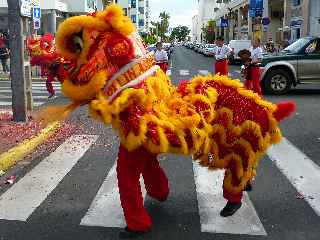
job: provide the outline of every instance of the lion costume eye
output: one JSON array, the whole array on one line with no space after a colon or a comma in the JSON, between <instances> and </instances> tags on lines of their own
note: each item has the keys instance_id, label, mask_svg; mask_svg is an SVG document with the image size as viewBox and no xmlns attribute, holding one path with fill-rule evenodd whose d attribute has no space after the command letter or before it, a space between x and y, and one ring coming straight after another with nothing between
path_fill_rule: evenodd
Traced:
<instances>
[{"instance_id":1,"label":"lion costume eye","mask_svg":"<svg viewBox=\"0 0 320 240\"><path fill-rule=\"evenodd\" d=\"M84 42L82 38L82 31L78 33L70 35L67 39L68 39L66 45L67 43L67 48L71 53L80 54L83 48L84 44Z\"/></svg>"},{"instance_id":2,"label":"lion costume eye","mask_svg":"<svg viewBox=\"0 0 320 240\"><path fill-rule=\"evenodd\" d=\"M74 37L73 35L72 41L76 53L80 53L82 51L83 47L83 39L80 37L76 35Z\"/></svg>"}]
</instances>

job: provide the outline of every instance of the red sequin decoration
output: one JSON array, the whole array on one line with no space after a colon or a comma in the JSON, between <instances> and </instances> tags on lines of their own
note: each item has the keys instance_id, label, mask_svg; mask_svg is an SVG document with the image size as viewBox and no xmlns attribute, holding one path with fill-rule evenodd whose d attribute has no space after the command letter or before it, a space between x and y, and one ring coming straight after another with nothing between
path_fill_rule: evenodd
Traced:
<instances>
[{"instance_id":1,"label":"red sequin decoration","mask_svg":"<svg viewBox=\"0 0 320 240\"><path fill-rule=\"evenodd\" d=\"M140 125L140 119L144 113L143 109L139 106L134 104L131 104L127 109L121 112L119 116L120 116L121 124L123 131L125 136L129 136L128 135L131 131L137 136L139 135Z\"/></svg>"}]
</instances>

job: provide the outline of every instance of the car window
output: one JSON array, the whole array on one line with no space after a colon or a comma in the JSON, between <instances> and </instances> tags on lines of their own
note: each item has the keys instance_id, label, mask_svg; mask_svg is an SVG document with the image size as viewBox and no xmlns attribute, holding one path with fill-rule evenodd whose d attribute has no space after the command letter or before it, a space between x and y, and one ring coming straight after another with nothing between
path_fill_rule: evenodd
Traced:
<instances>
[{"instance_id":1,"label":"car window","mask_svg":"<svg viewBox=\"0 0 320 240\"><path fill-rule=\"evenodd\" d=\"M320 54L320 39L315 39L317 40L312 41L306 49L305 52L308 54Z\"/></svg>"},{"instance_id":2,"label":"car window","mask_svg":"<svg viewBox=\"0 0 320 240\"><path fill-rule=\"evenodd\" d=\"M297 53L302 49L310 42L310 38L300 38L300 39L290 45L286 48L281 51L283 52Z\"/></svg>"}]
</instances>

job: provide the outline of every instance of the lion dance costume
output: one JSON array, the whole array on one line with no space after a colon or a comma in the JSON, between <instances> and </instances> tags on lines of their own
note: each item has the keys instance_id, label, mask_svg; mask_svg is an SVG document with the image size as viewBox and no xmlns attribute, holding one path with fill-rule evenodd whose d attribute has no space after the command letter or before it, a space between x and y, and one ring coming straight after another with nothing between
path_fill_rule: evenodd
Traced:
<instances>
[{"instance_id":1,"label":"lion dance costume","mask_svg":"<svg viewBox=\"0 0 320 240\"><path fill-rule=\"evenodd\" d=\"M143 176L147 194L160 201L166 200L169 193L168 181L156 158L159 153L175 153L190 155L204 167L211 169L226 169L223 187L225 198L230 201L241 201L242 192L246 185L256 174L257 162L264 154L269 146L280 141L281 133L277 123L291 113L293 105L289 103L275 104L265 101L256 94L246 89L239 81L231 80L226 76L198 76L189 81L185 81L176 87L159 67L155 63L153 56L147 54L140 39L134 32L134 26L117 5L111 5L104 11L86 16L78 16L70 18L60 25L56 40L58 52L74 66L63 81L62 91L74 102L65 109L70 111L81 105L89 104L90 114L104 123L109 124L118 131L121 140L117 164L117 175L121 202L129 231L150 231L152 221L143 204L140 187L139 178ZM80 50L74 45L80 42Z\"/></svg>"},{"instance_id":2,"label":"lion dance costume","mask_svg":"<svg viewBox=\"0 0 320 240\"><path fill-rule=\"evenodd\" d=\"M54 45L54 36L47 32L44 36L40 37L33 37L28 39L27 44L28 51L31 58L30 62L32 66L40 66L41 70L41 77L47 77L46 84L47 91L52 95L56 94L55 93L54 89L52 84L56 77L58 81L62 82L64 77L66 77L65 73L66 69L65 70L66 63L64 59L58 54Z\"/></svg>"}]
</instances>

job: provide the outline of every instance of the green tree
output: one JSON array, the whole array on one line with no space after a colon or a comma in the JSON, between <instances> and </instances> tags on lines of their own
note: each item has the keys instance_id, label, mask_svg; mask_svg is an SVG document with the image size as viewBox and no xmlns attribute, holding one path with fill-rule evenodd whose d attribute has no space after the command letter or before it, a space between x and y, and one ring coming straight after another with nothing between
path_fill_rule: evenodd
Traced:
<instances>
[{"instance_id":1,"label":"green tree","mask_svg":"<svg viewBox=\"0 0 320 240\"><path fill-rule=\"evenodd\" d=\"M191 30L186 26L181 26L180 24L180 26L173 28L172 33L171 31L170 39L171 41L175 39L177 39L179 41L185 41L187 37L190 33Z\"/></svg>"},{"instance_id":2,"label":"green tree","mask_svg":"<svg viewBox=\"0 0 320 240\"><path fill-rule=\"evenodd\" d=\"M160 20L159 33L159 35L161 39L161 41L164 41L166 38L166 34L168 33L169 23L170 15L164 11L165 12L161 12L159 16Z\"/></svg>"},{"instance_id":3,"label":"green tree","mask_svg":"<svg viewBox=\"0 0 320 240\"><path fill-rule=\"evenodd\" d=\"M215 39L216 35L215 37L215 31L214 31L216 27L216 22L213 20L209 20L206 26L202 27L202 35L205 41L209 43L214 43Z\"/></svg>"}]
</instances>

